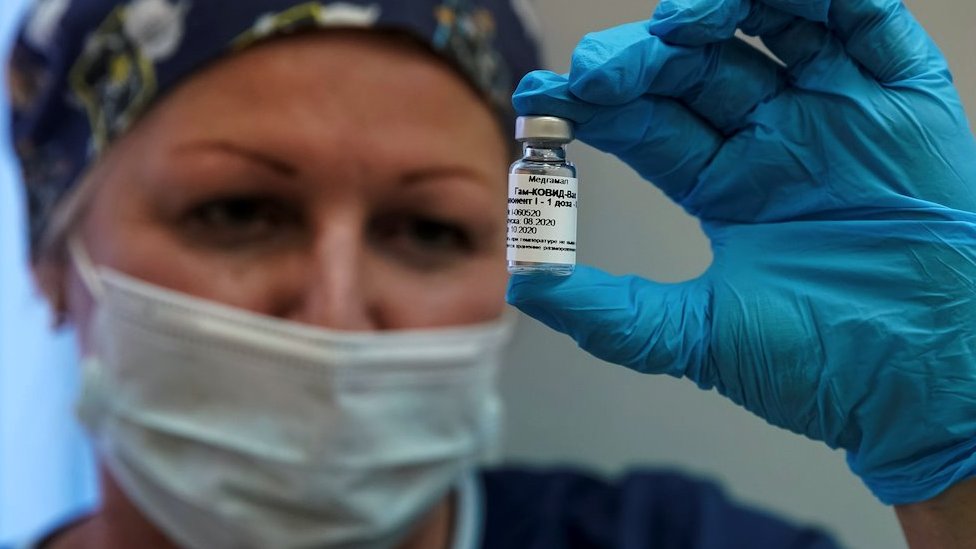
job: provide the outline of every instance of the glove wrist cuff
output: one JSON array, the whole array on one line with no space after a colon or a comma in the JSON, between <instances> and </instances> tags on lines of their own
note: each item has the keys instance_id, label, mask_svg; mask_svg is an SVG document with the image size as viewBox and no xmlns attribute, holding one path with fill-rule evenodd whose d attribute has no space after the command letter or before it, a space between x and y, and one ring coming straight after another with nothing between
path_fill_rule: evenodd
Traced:
<instances>
[{"instance_id":1,"label":"glove wrist cuff","mask_svg":"<svg viewBox=\"0 0 976 549\"><path fill-rule=\"evenodd\" d=\"M847 452L847 462L852 471L859 476L872 493L885 505L899 505L916 503L934 498L953 485L976 476L976 438L919 459L878 467L863 463L856 452Z\"/></svg>"}]
</instances>

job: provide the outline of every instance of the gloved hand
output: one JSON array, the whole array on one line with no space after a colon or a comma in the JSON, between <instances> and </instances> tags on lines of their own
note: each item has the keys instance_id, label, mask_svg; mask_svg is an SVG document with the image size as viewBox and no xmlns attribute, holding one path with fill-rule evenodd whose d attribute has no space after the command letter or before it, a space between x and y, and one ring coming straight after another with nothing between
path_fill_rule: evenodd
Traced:
<instances>
[{"instance_id":1,"label":"gloved hand","mask_svg":"<svg viewBox=\"0 0 976 549\"><path fill-rule=\"evenodd\" d=\"M700 220L714 250L714 262L701 278L681 284L660 284L633 276L618 277L580 266L572 277L513 276L507 299L519 309L571 337L596 357L641 371L687 377L703 388L714 388L771 423L848 450L848 463L884 503L897 504L926 500L976 472L976 149L943 55L898 0L662 0L652 19L585 36L575 51L568 76L539 71L526 76L513 96L519 114L552 114L576 121L578 138L623 160ZM783 67L732 36L737 27L760 38L787 66Z\"/></svg>"}]
</instances>

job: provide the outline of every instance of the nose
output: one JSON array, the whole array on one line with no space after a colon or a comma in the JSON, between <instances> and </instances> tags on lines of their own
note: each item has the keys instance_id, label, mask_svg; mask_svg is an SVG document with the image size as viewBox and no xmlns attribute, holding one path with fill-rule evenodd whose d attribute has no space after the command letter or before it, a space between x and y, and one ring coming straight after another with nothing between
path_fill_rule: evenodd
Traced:
<instances>
[{"instance_id":1,"label":"nose","mask_svg":"<svg viewBox=\"0 0 976 549\"><path fill-rule=\"evenodd\" d=\"M367 292L369 278L366 266L366 242L358 223L335 223L318 237L309 251L308 264L296 298L297 303L289 316L292 320L324 328L351 331L366 331L380 329L375 309Z\"/></svg>"}]
</instances>

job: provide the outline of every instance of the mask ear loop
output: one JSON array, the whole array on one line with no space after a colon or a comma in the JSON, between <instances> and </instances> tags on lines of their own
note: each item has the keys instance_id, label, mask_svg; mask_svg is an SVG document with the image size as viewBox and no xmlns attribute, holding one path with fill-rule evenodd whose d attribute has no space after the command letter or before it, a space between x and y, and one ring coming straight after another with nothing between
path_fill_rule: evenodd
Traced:
<instances>
[{"instance_id":1,"label":"mask ear loop","mask_svg":"<svg viewBox=\"0 0 976 549\"><path fill-rule=\"evenodd\" d=\"M67 244L69 256L85 287L96 301L100 300L104 296L105 290L97 271L84 245L78 236L72 235L68 240Z\"/></svg>"},{"instance_id":2,"label":"mask ear loop","mask_svg":"<svg viewBox=\"0 0 976 549\"><path fill-rule=\"evenodd\" d=\"M80 391L75 402L75 414L92 433L98 433L106 415L106 396L105 379L100 362L93 356L82 356L81 364L82 382ZM77 272L83 284L96 303L101 299L104 294L105 290L97 271L84 245L75 233L68 237L66 244L70 261Z\"/></svg>"}]
</instances>

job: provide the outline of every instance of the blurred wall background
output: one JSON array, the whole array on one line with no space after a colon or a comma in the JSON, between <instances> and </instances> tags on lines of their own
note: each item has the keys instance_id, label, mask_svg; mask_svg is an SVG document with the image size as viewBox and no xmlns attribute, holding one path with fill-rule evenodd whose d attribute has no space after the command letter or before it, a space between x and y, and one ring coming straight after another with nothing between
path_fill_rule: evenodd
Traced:
<instances>
[{"instance_id":1,"label":"blurred wall background","mask_svg":"<svg viewBox=\"0 0 976 549\"><path fill-rule=\"evenodd\" d=\"M718 480L739 500L773 510L795 520L818 524L830 529L850 548L905 548L893 511L879 504L846 467L843 454L767 424L712 392L704 393L688 381L644 376L599 361L578 350L573 342L526 318L522 322L503 383L508 402L507 456L514 459L560 463L584 463L611 474L632 466L669 467ZM580 260L620 274L637 273L666 283L695 277L709 265L710 247L695 221L619 161L578 143L570 153L581 173ZM644 0L613 0L597 2L536 0L548 68L560 72L568 70L572 49L583 34L621 23L647 18L657 3ZM938 42L949 59L972 124L976 128L976 3L971 0L910 0L906 2Z\"/></svg>"},{"instance_id":2,"label":"blurred wall background","mask_svg":"<svg viewBox=\"0 0 976 549\"><path fill-rule=\"evenodd\" d=\"M95 497L95 485L92 461L72 411L77 381L71 334L52 332L49 313L29 278L23 232L22 195L10 149L6 108L0 108L0 545L32 535L91 505ZM0 0L0 71L0 83L4 83L7 52L14 24L28 0ZM0 105L6 105L6 88L0 84Z\"/></svg>"}]
</instances>

